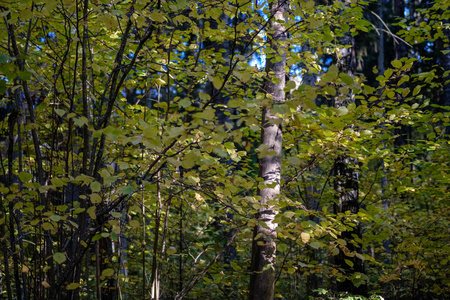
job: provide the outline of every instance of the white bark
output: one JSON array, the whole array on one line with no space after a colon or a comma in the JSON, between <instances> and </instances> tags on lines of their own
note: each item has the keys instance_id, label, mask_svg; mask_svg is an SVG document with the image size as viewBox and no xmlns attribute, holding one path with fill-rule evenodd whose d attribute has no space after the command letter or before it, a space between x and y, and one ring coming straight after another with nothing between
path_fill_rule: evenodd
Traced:
<instances>
[{"instance_id":1,"label":"white bark","mask_svg":"<svg viewBox=\"0 0 450 300\"><path fill-rule=\"evenodd\" d=\"M254 230L254 238L252 248L252 254L249 299L273 299L275 278L276 246L276 231L277 224L273 221L278 211L274 205L269 204L269 200L276 199L280 192L281 166L282 136L282 120L273 114L271 104L263 108L262 119L261 144L266 146L269 151L273 151L272 155L267 155L261 158L259 164L259 175L264 181L264 185L269 186L258 190L261 197L261 207L258 213L258 224ZM286 39L286 33L283 23L284 18L283 14L287 8L287 0L279 0L271 4L270 8L272 19L269 25L268 39L270 47L274 52L266 57L266 71L269 76L264 85L268 97L273 98L272 104L276 105L285 100L285 75L286 57L284 43ZM270 62L273 57L282 57L274 62ZM275 81L270 79L276 77Z\"/></svg>"}]
</instances>

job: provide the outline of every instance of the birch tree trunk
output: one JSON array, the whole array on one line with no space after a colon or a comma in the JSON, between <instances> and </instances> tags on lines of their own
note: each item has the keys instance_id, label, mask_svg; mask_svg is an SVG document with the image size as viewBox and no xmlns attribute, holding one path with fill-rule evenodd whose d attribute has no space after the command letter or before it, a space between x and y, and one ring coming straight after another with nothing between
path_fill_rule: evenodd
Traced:
<instances>
[{"instance_id":1,"label":"birch tree trunk","mask_svg":"<svg viewBox=\"0 0 450 300\"><path fill-rule=\"evenodd\" d=\"M249 299L273 299L275 278L276 246L276 229L277 225L274 221L278 208L269 202L276 199L280 192L281 164L282 138L282 120L274 115L271 107L285 101L285 94L283 90L285 86L285 75L286 57L285 50L286 32L282 23L284 19L283 14L287 8L287 0L279 0L270 4L271 20L269 25L268 39L269 47L273 52L266 56L266 70L268 77L264 85L264 89L269 100L263 107L262 115L261 148L271 152L260 158L259 167L259 177L263 178L263 183L266 187L259 189L258 193L261 198L260 207L257 217L259 223L254 229L252 249L250 284L249 293Z\"/></svg>"}]
</instances>

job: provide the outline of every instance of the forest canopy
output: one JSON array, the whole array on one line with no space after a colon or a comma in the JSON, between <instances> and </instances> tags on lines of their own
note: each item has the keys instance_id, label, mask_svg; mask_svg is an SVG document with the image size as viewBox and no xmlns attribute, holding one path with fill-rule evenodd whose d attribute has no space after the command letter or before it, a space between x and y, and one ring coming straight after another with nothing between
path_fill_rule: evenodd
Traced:
<instances>
[{"instance_id":1,"label":"forest canopy","mask_svg":"<svg viewBox=\"0 0 450 300\"><path fill-rule=\"evenodd\" d=\"M0 5L0 197L0 297L6 299L326 299L448 299L450 295L449 267L450 189L450 12L448 0L376 0L372 1L282 0L74 0L1 0Z\"/></svg>"}]
</instances>

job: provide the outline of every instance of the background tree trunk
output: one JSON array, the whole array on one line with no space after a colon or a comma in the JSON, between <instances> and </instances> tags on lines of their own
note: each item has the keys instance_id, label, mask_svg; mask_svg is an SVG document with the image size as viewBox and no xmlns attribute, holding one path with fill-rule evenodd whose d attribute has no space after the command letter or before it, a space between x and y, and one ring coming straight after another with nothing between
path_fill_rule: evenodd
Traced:
<instances>
[{"instance_id":1,"label":"background tree trunk","mask_svg":"<svg viewBox=\"0 0 450 300\"><path fill-rule=\"evenodd\" d=\"M334 168L334 173L335 177L334 186L338 200L335 206L335 213L338 214L349 211L353 214L357 214L359 210L359 173L355 170L357 163L357 159L345 154L341 154L335 159ZM361 247L355 245L353 234L361 239L360 224L351 224L344 218L342 221L348 228L342 232L341 236L347 243L341 248L339 253L335 258L335 264L339 267L346 277L355 272L363 273L363 262L355 256L351 257L346 255L347 252L361 252ZM336 62L339 72L350 76L354 75L356 63L354 49L354 39L350 33L345 33L343 37L339 39L339 43L348 47L341 47L339 51L339 57ZM366 291L364 286L355 287L351 280L337 281L337 290L341 292L347 292L354 294L363 295ZM353 92L349 91L347 95L339 93L334 100L334 106L337 108L342 107L354 102ZM351 260L353 267L346 262Z\"/></svg>"}]
</instances>

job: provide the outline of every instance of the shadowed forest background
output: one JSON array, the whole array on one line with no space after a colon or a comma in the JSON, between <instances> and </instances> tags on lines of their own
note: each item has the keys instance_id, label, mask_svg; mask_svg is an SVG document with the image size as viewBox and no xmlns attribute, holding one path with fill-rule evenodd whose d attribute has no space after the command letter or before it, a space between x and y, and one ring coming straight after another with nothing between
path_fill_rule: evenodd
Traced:
<instances>
[{"instance_id":1,"label":"shadowed forest background","mask_svg":"<svg viewBox=\"0 0 450 300\"><path fill-rule=\"evenodd\" d=\"M450 12L448 0L309 1L297 0L123 0L1 0L0 9L0 299L258 299L448 299L450 295L449 267L450 133Z\"/></svg>"}]
</instances>

